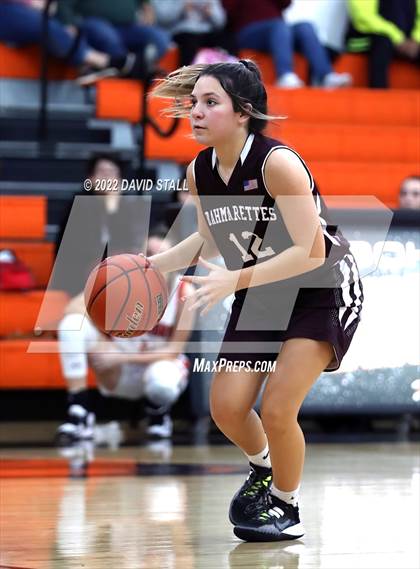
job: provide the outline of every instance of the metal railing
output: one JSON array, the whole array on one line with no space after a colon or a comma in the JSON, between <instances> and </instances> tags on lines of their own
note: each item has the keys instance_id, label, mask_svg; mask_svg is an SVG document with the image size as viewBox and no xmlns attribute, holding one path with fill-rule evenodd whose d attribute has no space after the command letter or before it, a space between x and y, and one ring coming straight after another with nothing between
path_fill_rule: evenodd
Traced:
<instances>
[{"instance_id":1,"label":"metal railing","mask_svg":"<svg viewBox=\"0 0 420 569\"><path fill-rule=\"evenodd\" d=\"M49 38L48 25L50 6L54 0L47 0L43 10L42 21L41 50L41 64L39 81L40 89L39 112L38 117L37 138L40 144L45 144L48 140L48 71L49 63L48 42ZM139 171L143 172L145 168L145 156L147 125L150 125L159 136L166 138L171 136L176 130L179 123L179 119L175 118L169 128L165 130L160 127L153 117L148 114L148 94L153 80L157 74L147 69L143 80L144 86L142 100L142 111L140 123L142 130L142 138L139 147ZM76 36L72 47L67 55L67 59L75 49L80 39L80 34Z\"/></svg>"},{"instance_id":2,"label":"metal railing","mask_svg":"<svg viewBox=\"0 0 420 569\"><path fill-rule=\"evenodd\" d=\"M43 10L42 19L41 52L41 65L39 82L40 86L40 97L37 136L39 142L41 143L46 141L48 137L48 118L47 114L48 100L48 66L49 62L48 43L49 36L48 31L49 10L53 0L47 0Z\"/></svg>"},{"instance_id":3,"label":"metal railing","mask_svg":"<svg viewBox=\"0 0 420 569\"><path fill-rule=\"evenodd\" d=\"M163 138L167 138L174 134L178 127L179 123L179 118L174 118L170 126L165 130L157 123L153 117L151 117L148 111L148 96L153 79L157 76L153 73L147 73L144 80L142 100L142 111L140 123L142 130L142 138L139 150L139 172L141 173L145 171L145 154L147 131L147 126L150 125L157 134Z\"/></svg>"}]
</instances>

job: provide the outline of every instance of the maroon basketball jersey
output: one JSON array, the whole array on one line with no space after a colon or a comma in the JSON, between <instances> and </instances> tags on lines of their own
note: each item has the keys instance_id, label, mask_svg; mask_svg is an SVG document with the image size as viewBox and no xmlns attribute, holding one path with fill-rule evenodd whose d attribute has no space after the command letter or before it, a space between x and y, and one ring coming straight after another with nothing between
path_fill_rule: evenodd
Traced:
<instances>
[{"instance_id":1,"label":"maroon basketball jersey","mask_svg":"<svg viewBox=\"0 0 420 569\"><path fill-rule=\"evenodd\" d=\"M289 148L277 141L260 134L249 134L228 184L219 176L216 152L213 148L208 148L199 153L194 164L194 174L198 194L205 219L228 269L234 270L264 262L291 246L292 242L276 203L267 190L264 173L265 161L276 148ZM267 307L282 300L287 303L295 296L296 306L351 306L361 306L362 294L356 265L349 249L349 244L337 227L330 223L327 209L307 166L294 150L289 149L297 155L308 173L309 183L316 206L325 241L327 261L322 267L300 276L270 284L250 288L248 292L259 305ZM247 291L241 291L236 296L244 296Z\"/></svg>"}]
</instances>

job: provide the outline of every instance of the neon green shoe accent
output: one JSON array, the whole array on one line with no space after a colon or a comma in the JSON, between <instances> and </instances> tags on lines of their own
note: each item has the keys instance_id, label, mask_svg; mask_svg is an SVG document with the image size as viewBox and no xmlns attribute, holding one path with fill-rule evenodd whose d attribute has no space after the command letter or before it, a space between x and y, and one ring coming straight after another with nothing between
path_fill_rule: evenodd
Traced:
<instances>
[{"instance_id":1,"label":"neon green shoe accent","mask_svg":"<svg viewBox=\"0 0 420 569\"><path fill-rule=\"evenodd\" d=\"M262 521L266 521L270 519L270 515L266 512L263 512L259 517Z\"/></svg>"},{"instance_id":2,"label":"neon green shoe accent","mask_svg":"<svg viewBox=\"0 0 420 569\"><path fill-rule=\"evenodd\" d=\"M253 497L260 493L263 487L268 488L270 485L272 478L271 474L265 478L266 479L256 481L256 482L251 485L247 491L243 493L243 496L252 497Z\"/></svg>"}]
</instances>

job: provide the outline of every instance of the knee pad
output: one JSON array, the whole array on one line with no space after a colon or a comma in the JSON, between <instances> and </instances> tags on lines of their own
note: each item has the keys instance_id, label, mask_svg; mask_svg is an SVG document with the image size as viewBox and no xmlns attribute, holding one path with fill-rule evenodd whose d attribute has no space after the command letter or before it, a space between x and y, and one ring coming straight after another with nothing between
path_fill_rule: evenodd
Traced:
<instances>
[{"instance_id":1,"label":"knee pad","mask_svg":"<svg viewBox=\"0 0 420 569\"><path fill-rule=\"evenodd\" d=\"M162 360L149 365L145 371L144 376L144 394L151 402L160 407L168 407L174 404L186 386L187 382L187 367L183 361L177 360Z\"/></svg>"},{"instance_id":2,"label":"knee pad","mask_svg":"<svg viewBox=\"0 0 420 569\"><path fill-rule=\"evenodd\" d=\"M60 356L63 374L67 380L83 378L88 372L87 354L90 346L96 342L100 337L99 333L87 318L80 314L68 314L60 322L58 328L58 332Z\"/></svg>"}]
</instances>

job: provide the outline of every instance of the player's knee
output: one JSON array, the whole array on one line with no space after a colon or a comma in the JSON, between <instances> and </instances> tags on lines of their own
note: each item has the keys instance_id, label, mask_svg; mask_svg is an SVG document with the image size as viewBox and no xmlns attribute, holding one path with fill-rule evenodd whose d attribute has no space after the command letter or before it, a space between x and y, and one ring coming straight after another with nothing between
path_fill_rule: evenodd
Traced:
<instances>
[{"instance_id":1,"label":"player's knee","mask_svg":"<svg viewBox=\"0 0 420 569\"><path fill-rule=\"evenodd\" d=\"M267 433L273 432L277 436L287 432L290 426L291 422L295 422L297 418L297 412L294 407L286 402L282 403L277 400L268 400L262 402L260 413L261 411L261 418L264 429Z\"/></svg>"},{"instance_id":2,"label":"player's knee","mask_svg":"<svg viewBox=\"0 0 420 569\"><path fill-rule=\"evenodd\" d=\"M221 398L213 398L210 401L210 409L211 415L215 423L220 427L228 425L233 426L237 424L240 424L245 420L249 410L243 408L232 401Z\"/></svg>"},{"instance_id":3,"label":"player's knee","mask_svg":"<svg viewBox=\"0 0 420 569\"><path fill-rule=\"evenodd\" d=\"M87 355L84 350L84 342L81 338L77 328L80 324L80 320L76 317L81 315L68 314L60 322L58 326L59 352L62 372L67 383L71 383L73 387L78 383L77 387L84 387L85 380L87 375L88 366L87 361Z\"/></svg>"},{"instance_id":4,"label":"player's knee","mask_svg":"<svg viewBox=\"0 0 420 569\"><path fill-rule=\"evenodd\" d=\"M186 386L187 380L187 372L179 366L177 362L163 360L151 364L146 370L144 376L144 395L149 401L158 406L171 406L175 403Z\"/></svg>"},{"instance_id":5,"label":"player's knee","mask_svg":"<svg viewBox=\"0 0 420 569\"><path fill-rule=\"evenodd\" d=\"M210 410L211 416L216 425L224 431L224 426L229 424L233 422L232 420L229 420L229 414L226 407L225 409L223 406L211 405Z\"/></svg>"},{"instance_id":6,"label":"player's knee","mask_svg":"<svg viewBox=\"0 0 420 569\"><path fill-rule=\"evenodd\" d=\"M89 320L82 314L74 313L66 314L58 325L57 332L60 350L75 353L86 352L87 350L88 343L96 341L99 337L99 333Z\"/></svg>"},{"instance_id":7,"label":"player's knee","mask_svg":"<svg viewBox=\"0 0 420 569\"><path fill-rule=\"evenodd\" d=\"M82 324L81 315L75 314L69 314L64 316L60 322L58 323L57 332L60 348L68 347L66 346L74 341L75 335L75 329L78 334Z\"/></svg>"}]
</instances>

